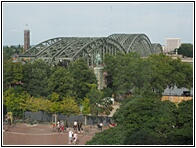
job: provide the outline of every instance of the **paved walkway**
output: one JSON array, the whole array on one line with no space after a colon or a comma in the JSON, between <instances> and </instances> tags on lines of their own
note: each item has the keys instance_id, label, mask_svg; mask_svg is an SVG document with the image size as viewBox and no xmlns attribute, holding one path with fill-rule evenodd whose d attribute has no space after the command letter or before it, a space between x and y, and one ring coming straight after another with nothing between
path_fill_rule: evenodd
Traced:
<instances>
[{"instance_id":1,"label":"paved walkway","mask_svg":"<svg viewBox=\"0 0 196 148\"><path fill-rule=\"evenodd\" d=\"M32 126L27 124L19 123L14 127L9 129L9 131L7 131L7 127L4 127L5 131L3 133L3 145L48 145L68 145L68 131L62 132L61 133L52 131L52 126L50 125L37 124ZM94 128L90 128L90 126L84 126L84 132L80 133L78 133L78 137L80 141L79 145L85 145L85 143L91 139L95 134L95 133L100 132L99 130L93 127ZM102 130L107 129L107 127L106 127Z\"/></svg>"},{"instance_id":2,"label":"paved walkway","mask_svg":"<svg viewBox=\"0 0 196 148\"><path fill-rule=\"evenodd\" d=\"M112 105L113 109L110 113L109 117L112 117L113 115L119 107L121 105L118 104L114 104L116 105Z\"/></svg>"}]
</instances>

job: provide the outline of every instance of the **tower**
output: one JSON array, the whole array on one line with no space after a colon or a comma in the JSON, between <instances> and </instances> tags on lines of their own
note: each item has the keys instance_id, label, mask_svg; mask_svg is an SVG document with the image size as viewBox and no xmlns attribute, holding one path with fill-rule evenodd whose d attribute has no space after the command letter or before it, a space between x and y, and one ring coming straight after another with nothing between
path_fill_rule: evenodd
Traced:
<instances>
[{"instance_id":1,"label":"tower","mask_svg":"<svg viewBox=\"0 0 196 148\"><path fill-rule=\"evenodd\" d=\"M28 50L30 47L30 32L27 27L28 27L28 24L26 24L26 29L24 31L24 52Z\"/></svg>"}]
</instances>

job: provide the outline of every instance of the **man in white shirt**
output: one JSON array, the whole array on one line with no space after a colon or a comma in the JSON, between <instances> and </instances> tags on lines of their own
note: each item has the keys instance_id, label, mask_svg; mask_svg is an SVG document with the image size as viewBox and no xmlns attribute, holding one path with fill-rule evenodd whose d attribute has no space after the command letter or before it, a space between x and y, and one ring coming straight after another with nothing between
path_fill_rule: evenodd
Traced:
<instances>
[{"instance_id":1,"label":"man in white shirt","mask_svg":"<svg viewBox=\"0 0 196 148\"><path fill-rule=\"evenodd\" d=\"M74 130L78 131L77 130L77 121L74 121L74 128L73 126Z\"/></svg>"},{"instance_id":2,"label":"man in white shirt","mask_svg":"<svg viewBox=\"0 0 196 148\"><path fill-rule=\"evenodd\" d=\"M69 129L69 135L68 133L69 137L69 143L67 144L71 144L72 142L72 137L73 131L72 133L71 129Z\"/></svg>"}]
</instances>

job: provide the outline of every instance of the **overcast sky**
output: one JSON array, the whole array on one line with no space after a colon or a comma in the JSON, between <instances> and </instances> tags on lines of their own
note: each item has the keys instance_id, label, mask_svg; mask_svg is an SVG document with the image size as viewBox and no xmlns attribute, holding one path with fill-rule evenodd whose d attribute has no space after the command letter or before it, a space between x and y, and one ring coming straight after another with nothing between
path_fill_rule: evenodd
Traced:
<instances>
[{"instance_id":1,"label":"overcast sky","mask_svg":"<svg viewBox=\"0 0 196 148\"><path fill-rule=\"evenodd\" d=\"M193 20L194 22L193 13L193 3L184 3L148 2L144 3L142 2L136 3L126 2L95 2L77 2L51 3L45 2L39 3L31 2L22 3L17 2L17 3L2 3L3 20L3 45L23 45L24 41L23 32L27 24L30 31L31 45L35 45L51 38L60 37L106 37L115 33L124 33L128 34L139 33L143 33L147 35L152 43L159 43L163 45L165 44L165 38L181 38L182 43L193 43Z\"/></svg>"}]
</instances>

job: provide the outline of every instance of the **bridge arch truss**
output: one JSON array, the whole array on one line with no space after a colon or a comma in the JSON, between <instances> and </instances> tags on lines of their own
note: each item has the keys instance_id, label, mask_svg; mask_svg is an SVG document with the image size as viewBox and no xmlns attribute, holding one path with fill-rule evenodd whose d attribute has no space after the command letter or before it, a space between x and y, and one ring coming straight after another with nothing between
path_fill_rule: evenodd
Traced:
<instances>
[{"instance_id":1,"label":"bridge arch truss","mask_svg":"<svg viewBox=\"0 0 196 148\"><path fill-rule=\"evenodd\" d=\"M95 64L94 60L97 53L101 54L100 55L103 60L105 56L105 54L109 54L116 55L117 52L129 53L130 52L135 52L139 53L142 57L145 57L151 54L157 54L161 52L162 52L162 46L159 44L151 44L151 43L148 37L144 34L113 34L107 37L93 37L95 38L86 37L80 38L82 37L61 37L50 39L40 43L37 45L29 49L21 55L19 55L21 61L26 61L26 59L34 60L38 59L42 59L49 64L53 64L51 65L57 64L62 61L69 62L82 58L86 60L86 61L89 66Z\"/></svg>"}]
</instances>

